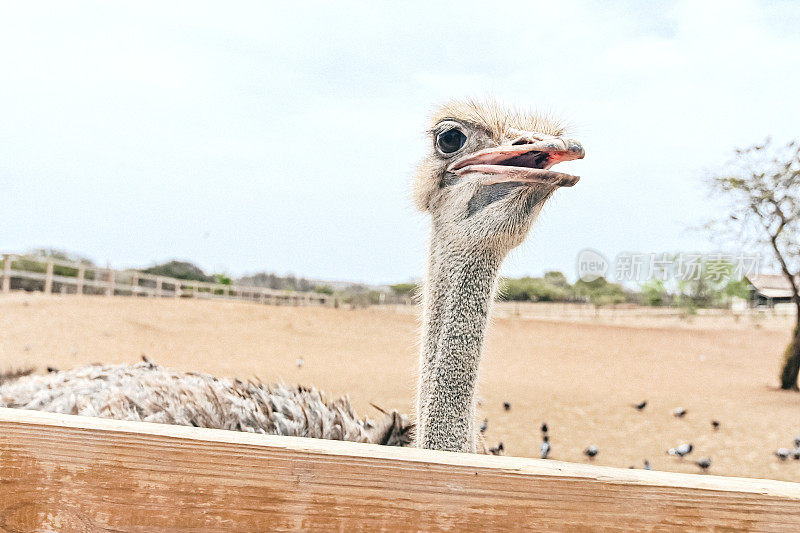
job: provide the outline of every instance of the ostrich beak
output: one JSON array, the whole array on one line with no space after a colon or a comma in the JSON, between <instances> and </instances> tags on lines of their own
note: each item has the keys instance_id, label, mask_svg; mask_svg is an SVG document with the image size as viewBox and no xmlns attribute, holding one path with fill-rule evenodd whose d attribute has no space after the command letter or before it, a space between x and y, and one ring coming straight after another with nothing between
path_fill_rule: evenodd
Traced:
<instances>
[{"instance_id":1,"label":"ostrich beak","mask_svg":"<svg viewBox=\"0 0 800 533\"><path fill-rule=\"evenodd\" d=\"M481 150L458 159L448 167L449 171L459 175L477 173L491 175L482 182L485 185L506 182L520 182L541 183L557 186L573 186L580 178L576 176L549 170L553 165L561 162L583 158L585 153L581 144L576 140L557 137L552 137L526 144L507 145Z\"/></svg>"}]
</instances>

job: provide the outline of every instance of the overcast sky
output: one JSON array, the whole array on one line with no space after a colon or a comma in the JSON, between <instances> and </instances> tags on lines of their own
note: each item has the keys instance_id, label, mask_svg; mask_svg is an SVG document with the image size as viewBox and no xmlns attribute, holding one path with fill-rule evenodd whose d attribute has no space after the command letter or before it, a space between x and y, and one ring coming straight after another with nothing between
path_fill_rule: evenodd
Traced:
<instances>
[{"instance_id":1,"label":"overcast sky","mask_svg":"<svg viewBox=\"0 0 800 533\"><path fill-rule=\"evenodd\" d=\"M670 252L713 249L706 235L685 230L715 213L701 179L729 159L734 147L752 144L770 135L781 142L800 137L800 5L795 2L524 2L495 4L479 2L253 2L158 2L2 2L0 15L0 250L14 252L44 246L68 249L116 267L138 266L173 258L191 259L209 270L237 274L265 270L322 278L382 282L403 281L422 273L427 221L413 210L409 197L410 173L425 148L422 131L431 108L449 97L494 95L508 102L553 112L574 124L573 134L585 144L587 158L561 167L583 177L577 187L559 191L545 210L533 234L505 263L505 275L537 274L554 267L575 278L578 251L589 246L613 258L619 251Z\"/></svg>"}]
</instances>

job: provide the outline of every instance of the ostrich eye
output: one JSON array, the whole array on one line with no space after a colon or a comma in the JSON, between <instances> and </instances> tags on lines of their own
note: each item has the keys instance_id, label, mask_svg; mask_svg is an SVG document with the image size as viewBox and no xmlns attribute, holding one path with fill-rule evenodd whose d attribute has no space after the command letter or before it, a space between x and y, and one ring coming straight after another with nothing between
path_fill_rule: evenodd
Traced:
<instances>
[{"instance_id":1,"label":"ostrich eye","mask_svg":"<svg viewBox=\"0 0 800 533\"><path fill-rule=\"evenodd\" d=\"M466 137L463 132L456 128L452 128L439 134L437 138L437 145L440 151L445 154L449 154L455 152L465 145Z\"/></svg>"}]
</instances>

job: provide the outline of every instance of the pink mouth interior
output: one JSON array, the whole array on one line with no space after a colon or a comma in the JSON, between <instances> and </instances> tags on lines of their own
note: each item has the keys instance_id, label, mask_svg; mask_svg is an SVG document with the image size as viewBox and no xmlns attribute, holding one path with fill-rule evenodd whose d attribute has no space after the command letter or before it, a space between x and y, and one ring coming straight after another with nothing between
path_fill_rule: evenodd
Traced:
<instances>
[{"instance_id":1,"label":"pink mouth interior","mask_svg":"<svg viewBox=\"0 0 800 533\"><path fill-rule=\"evenodd\" d=\"M495 165L518 167L523 167L539 169L546 169L553 165L551 162L553 153L547 152L542 152L532 151L508 158L504 160L494 162Z\"/></svg>"},{"instance_id":2,"label":"pink mouth interior","mask_svg":"<svg viewBox=\"0 0 800 533\"><path fill-rule=\"evenodd\" d=\"M526 150L522 147L518 150L513 147L507 148L485 150L459 160L452 165L451 170L457 174L478 173L487 174L493 176L484 180L484 184L490 184L513 181L522 182L542 183L561 187L574 185L580 178L576 176L548 170L554 165L560 162L582 158L584 153L567 150Z\"/></svg>"}]
</instances>

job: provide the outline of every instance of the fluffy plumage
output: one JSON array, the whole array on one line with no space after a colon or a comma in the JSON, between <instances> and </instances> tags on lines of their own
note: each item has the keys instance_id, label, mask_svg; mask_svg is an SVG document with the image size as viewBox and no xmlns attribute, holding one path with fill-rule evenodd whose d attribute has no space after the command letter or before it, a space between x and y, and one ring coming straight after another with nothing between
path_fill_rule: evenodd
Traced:
<instances>
[{"instance_id":1,"label":"fluffy plumage","mask_svg":"<svg viewBox=\"0 0 800 533\"><path fill-rule=\"evenodd\" d=\"M521 131L526 132L532 131L557 136L564 135L567 131L567 125L550 115L503 105L497 101L492 99L480 100L452 100L439 107L431 116L431 130L435 129L436 125L443 121L453 119L480 127L489 133L498 143L507 137Z\"/></svg>"},{"instance_id":2,"label":"fluffy plumage","mask_svg":"<svg viewBox=\"0 0 800 533\"><path fill-rule=\"evenodd\" d=\"M413 426L406 417L396 412L388 413L378 422L358 417L346 396L329 402L321 392L313 388L294 387L220 378L207 374L177 371L161 367L149 362L130 365L92 365L41 375L22 376L0 384L0 406L115 419L153 422L269 434L318 438L403 446L411 444Z\"/></svg>"}]
</instances>

